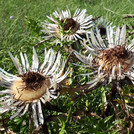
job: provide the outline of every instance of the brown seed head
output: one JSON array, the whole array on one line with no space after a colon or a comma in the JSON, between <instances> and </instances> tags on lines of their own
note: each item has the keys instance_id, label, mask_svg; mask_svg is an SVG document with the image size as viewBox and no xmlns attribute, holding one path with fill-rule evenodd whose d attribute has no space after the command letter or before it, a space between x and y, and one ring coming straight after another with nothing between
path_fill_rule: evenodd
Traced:
<instances>
[{"instance_id":1,"label":"brown seed head","mask_svg":"<svg viewBox=\"0 0 134 134\"><path fill-rule=\"evenodd\" d=\"M26 85L26 89L31 89L38 90L38 88L40 88L42 86L43 82L46 78L42 75L37 72L29 72L31 71L28 72L24 74L23 73L22 79L24 83L25 81Z\"/></svg>"},{"instance_id":2,"label":"brown seed head","mask_svg":"<svg viewBox=\"0 0 134 134\"><path fill-rule=\"evenodd\" d=\"M67 31L70 29L71 29L71 34L75 33L80 27L80 24L71 18L66 18L68 19L63 20L65 19L61 19L61 23L64 23L65 21L64 30Z\"/></svg>"},{"instance_id":3,"label":"brown seed head","mask_svg":"<svg viewBox=\"0 0 134 134\"><path fill-rule=\"evenodd\" d=\"M107 74L107 76L111 76L110 75L112 72L113 67L116 66L115 69L115 75L118 76L119 70L119 62L121 66L121 72L125 72L129 70L132 65L132 53L125 48L125 46L117 45L119 46L115 46L114 48L109 48L103 51L101 51L99 52L99 56L94 58L94 61L93 61L98 67L102 65L101 71L105 74Z\"/></svg>"},{"instance_id":4,"label":"brown seed head","mask_svg":"<svg viewBox=\"0 0 134 134\"><path fill-rule=\"evenodd\" d=\"M71 27L73 29L75 27L76 23L77 22L72 19L72 18L68 18L65 20L64 31L65 29L65 31L69 30ZM61 23L63 23L64 21L63 19L61 19Z\"/></svg>"}]
</instances>

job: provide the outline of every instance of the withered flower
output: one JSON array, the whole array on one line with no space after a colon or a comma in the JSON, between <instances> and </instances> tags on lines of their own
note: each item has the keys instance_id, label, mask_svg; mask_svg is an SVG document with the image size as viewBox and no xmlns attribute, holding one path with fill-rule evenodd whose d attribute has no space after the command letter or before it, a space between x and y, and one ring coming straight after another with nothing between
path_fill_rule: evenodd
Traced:
<instances>
[{"instance_id":1,"label":"withered flower","mask_svg":"<svg viewBox=\"0 0 134 134\"><path fill-rule=\"evenodd\" d=\"M92 87L98 83L98 82L102 82L106 81L110 83L113 80L123 80L125 77L130 78L130 79L133 83L134 76L132 72L134 71L132 71L134 64L134 55L133 53L134 43L127 45L126 36L126 26L124 25L121 30L119 27L118 27L114 33L113 27L111 27L107 28L107 38L108 40L104 42L104 41L101 37L99 30L98 30L96 34L93 32L91 32L91 40L88 38L89 45L87 45L85 39L82 43L90 53L87 57L75 51L74 53L78 58L80 60L87 65L85 66L91 67L94 71L91 73L85 75L89 75L94 74L95 78L89 82L87 83L92 85L90 86Z\"/></svg>"}]
</instances>

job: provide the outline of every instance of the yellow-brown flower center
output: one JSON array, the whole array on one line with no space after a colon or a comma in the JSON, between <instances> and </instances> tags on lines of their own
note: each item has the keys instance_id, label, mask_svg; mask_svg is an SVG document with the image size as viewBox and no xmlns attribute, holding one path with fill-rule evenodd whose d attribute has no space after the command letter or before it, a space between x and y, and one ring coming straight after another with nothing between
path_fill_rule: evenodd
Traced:
<instances>
[{"instance_id":1,"label":"yellow-brown flower center","mask_svg":"<svg viewBox=\"0 0 134 134\"><path fill-rule=\"evenodd\" d=\"M80 27L79 23L74 20L71 18L66 18L68 19L63 20L65 19L61 19L61 23L64 23L65 22L64 26L64 30L67 31L70 29L71 29L71 33L75 33Z\"/></svg>"},{"instance_id":2,"label":"yellow-brown flower center","mask_svg":"<svg viewBox=\"0 0 134 134\"><path fill-rule=\"evenodd\" d=\"M14 96L15 99L18 99L22 101L32 101L38 99L44 95L47 91L47 90L50 86L51 85L50 83L50 79L37 72L30 72L30 71L20 76L20 78L18 80L14 81L11 87L11 91Z\"/></svg>"},{"instance_id":3,"label":"yellow-brown flower center","mask_svg":"<svg viewBox=\"0 0 134 134\"><path fill-rule=\"evenodd\" d=\"M101 71L108 76L109 76L112 74L112 70L115 66L115 76L118 76L119 72L119 63L121 67L121 72L125 72L129 70L132 65L133 60L132 57L132 53L128 51L125 47L126 46L117 45L119 46L115 46L114 48L109 48L103 51L100 51L99 56L95 57L94 60L95 64L99 67L101 66Z\"/></svg>"}]
</instances>

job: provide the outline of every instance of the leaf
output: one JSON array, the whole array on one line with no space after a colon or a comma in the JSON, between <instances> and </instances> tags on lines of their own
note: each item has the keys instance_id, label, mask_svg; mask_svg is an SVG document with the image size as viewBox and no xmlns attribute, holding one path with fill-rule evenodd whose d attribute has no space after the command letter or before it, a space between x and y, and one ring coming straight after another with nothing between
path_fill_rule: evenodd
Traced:
<instances>
[{"instance_id":1,"label":"leaf","mask_svg":"<svg viewBox=\"0 0 134 134\"><path fill-rule=\"evenodd\" d=\"M104 123L108 122L113 116L112 114L111 116L109 116L104 119Z\"/></svg>"},{"instance_id":2,"label":"leaf","mask_svg":"<svg viewBox=\"0 0 134 134\"><path fill-rule=\"evenodd\" d=\"M62 127L58 130L60 130L59 134L67 134L66 130L65 129L66 125L65 122L59 119L60 123Z\"/></svg>"},{"instance_id":3,"label":"leaf","mask_svg":"<svg viewBox=\"0 0 134 134\"><path fill-rule=\"evenodd\" d=\"M66 121L66 124L70 124L69 123L72 113L72 107L70 107Z\"/></svg>"},{"instance_id":4,"label":"leaf","mask_svg":"<svg viewBox=\"0 0 134 134\"><path fill-rule=\"evenodd\" d=\"M112 132L112 134L118 134L116 133L120 130L114 130L110 132Z\"/></svg>"},{"instance_id":5,"label":"leaf","mask_svg":"<svg viewBox=\"0 0 134 134\"><path fill-rule=\"evenodd\" d=\"M102 94L102 101L103 105L107 106L105 105L107 105L106 93L105 95L106 91L105 92L104 87L101 88L101 89L103 93Z\"/></svg>"}]
</instances>

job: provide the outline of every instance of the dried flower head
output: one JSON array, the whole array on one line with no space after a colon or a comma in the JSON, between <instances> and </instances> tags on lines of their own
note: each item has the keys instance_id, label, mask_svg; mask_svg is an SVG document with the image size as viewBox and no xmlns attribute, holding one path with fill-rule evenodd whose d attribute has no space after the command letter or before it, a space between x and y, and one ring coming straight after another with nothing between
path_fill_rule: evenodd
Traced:
<instances>
[{"instance_id":1,"label":"dried flower head","mask_svg":"<svg viewBox=\"0 0 134 134\"><path fill-rule=\"evenodd\" d=\"M133 80L133 76L131 72L133 67L134 61L134 57L133 50L134 44L127 45L126 40L126 26L124 25L121 30L119 27L116 30L116 32L113 31L113 27L107 28L107 38L108 40L104 42L104 41L101 37L99 30L98 30L96 34L92 32L91 35L91 42L88 38L89 46L87 45L85 40L83 44L90 53L87 57L75 51L75 54L81 61L94 69L95 69L93 73L92 74L95 74L96 78L88 83L93 85L90 86L96 85L99 82L105 81L112 82L112 80L117 80L123 79L126 77L131 78L129 79ZM86 74L89 75L91 75L90 74Z\"/></svg>"},{"instance_id":2,"label":"dried flower head","mask_svg":"<svg viewBox=\"0 0 134 134\"><path fill-rule=\"evenodd\" d=\"M50 35L45 37L47 39L49 39L51 37L59 38L61 40L81 40L83 34L90 33L89 29L91 28L93 24L92 23L91 18L92 20L92 15L88 16L87 17L86 10L87 9L83 9L81 12L80 9L77 9L72 17L70 10L69 11L68 7L66 11L60 11L59 9L52 14L54 15L47 16L50 22L46 21L45 23L41 23L43 24L42 26L44 30L41 30L45 33Z\"/></svg>"},{"instance_id":3,"label":"dried flower head","mask_svg":"<svg viewBox=\"0 0 134 134\"><path fill-rule=\"evenodd\" d=\"M45 104L46 102L56 98L58 97L58 90L57 90L59 83L65 79L68 73L68 70L64 75L63 72L65 66L65 62L63 59L61 62L61 54L58 52L56 55L52 49L48 50L48 52L45 48L45 53L43 65L39 66L39 62L38 57L34 48L33 49L33 57L32 66L30 67L27 57L27 55L25 54L20 53L21 59L22 64L20 64L19 60L16 55L14 58L13 55L9 52L10 56L13 61L15 66L17 69L19 73L18 75L13 75L8 73L2 69L0 67L0 85L3 87L7 88L6 90L2 90L1 89L0 94L3 95L0 99L1 104L0 113L4 113L12 110L16 110L16 113L9 118L11 119L17 116L21 116L25 114L28 111L32 112L33 120L34 118L34 123L36 127L44 123L43 111L42 110L41 104ZM29 110L31 109L32 111Z\"/></svg>"}]
</instances>

